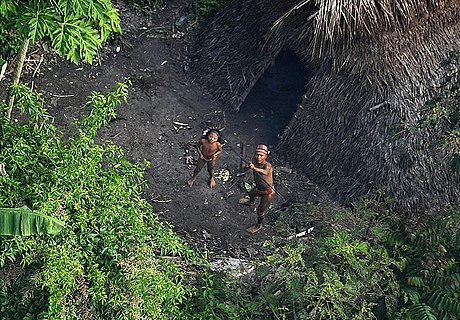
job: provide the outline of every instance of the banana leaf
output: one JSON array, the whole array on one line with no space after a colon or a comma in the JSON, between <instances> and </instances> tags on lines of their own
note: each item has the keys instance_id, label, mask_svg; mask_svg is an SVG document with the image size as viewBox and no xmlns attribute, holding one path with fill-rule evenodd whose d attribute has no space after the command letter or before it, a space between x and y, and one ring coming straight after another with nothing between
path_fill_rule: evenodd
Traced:
<instances>
[{"instance_id":1,"label":"banana leaf","mask_svg":"<svg viewBox=\"0 0 460 320\"><path fill-rule=\"evenodd\" d=\"M26 236L34 234L56 234L60 232L65 225L65 223L53 217L47 216L31 210L28 207L24 206L20 208L0 208L0 235L19 235Z\"/></svg>"}]
</instances>

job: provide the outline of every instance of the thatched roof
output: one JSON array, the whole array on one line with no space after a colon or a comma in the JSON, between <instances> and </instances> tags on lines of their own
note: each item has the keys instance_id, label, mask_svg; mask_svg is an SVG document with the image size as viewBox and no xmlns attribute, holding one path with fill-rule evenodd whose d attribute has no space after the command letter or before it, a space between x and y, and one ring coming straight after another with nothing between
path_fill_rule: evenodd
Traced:
<instances>
[{"instance_id":1,"label":"thatched roof","mask_svg":"<svg viewBox=\"0 0 460 320\"><path fill-rule=\"evenodd\" d=\"M435 95L443 74L441 64L451 52L460 49L460 0L413 0L349 1L326 0L254 1L242 0L221 11L204 25L198 36L196 74L203 84L220 88L214 95L237 110L255 82L282 49L289 47L297 52L309 68L314 68L314 75L308 85L300 107L281 139L278 151L286 156L290 163L307 174L315 181L328 189L341 200L348 202L374 189L381 189L388 195L394 197L398 206L407 209L434 208L456 201L460 195L460 176L447 169L443 157L431 148L431 133L411 130L421 116L420 111L425 101Z\"/></svg>"},{"instance_id":2,"label":"thatched roof","mask_svg":"<svg viewBox=\"0 0 460 320\"><path fill-rule=\"evenodd\" d=\"M194 63L193 68L197 75L199 82L210 88L217 84L221 89L213 92L214 96L218 98L222 103L234 109L238 109L255 83L266 68L273 63L275 58L284 46L282 42L274 42L266 45L265 40L274 23L279 17L279 13L289 9L289 1L261 0L263 1L232 1L230 5L216 14L203 24L196 37L195 54L198 60ZM281 9L271 10L274 6Z\"/></svg>"}]
</instances>

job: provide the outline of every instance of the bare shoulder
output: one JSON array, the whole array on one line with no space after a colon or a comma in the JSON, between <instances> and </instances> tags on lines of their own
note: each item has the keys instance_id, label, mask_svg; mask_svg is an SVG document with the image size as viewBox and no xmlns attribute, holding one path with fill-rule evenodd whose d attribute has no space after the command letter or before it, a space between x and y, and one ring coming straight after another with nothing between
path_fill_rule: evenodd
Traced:
<instances>
[{"instance_id":1,"label":"bare shoulder","mask_svg":"<svg viewBox=\"0 0 460 320\"><path fill-rule=\"evenodd\" d=\"M271 164L272 163L266 162L265 168L269 170L270 171L272 171L273 167Z\"/></svg>"}]
</instances>

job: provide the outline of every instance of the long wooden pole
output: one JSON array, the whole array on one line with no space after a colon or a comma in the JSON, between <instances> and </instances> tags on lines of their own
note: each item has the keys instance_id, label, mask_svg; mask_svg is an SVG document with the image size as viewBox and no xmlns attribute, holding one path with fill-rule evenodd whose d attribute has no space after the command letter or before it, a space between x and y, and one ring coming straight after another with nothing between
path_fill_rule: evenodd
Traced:
<instances>
[{"instance_id":1,"label":"long wooden pole","mask_svg":"<svg viewBox=\"0 0 460 320\"><path fill-rule=\"evenodd\" d=\"M13 85L18 84L22 71L24 62L27 55L28 48L30 39L29 38L25 38L22 42L20 48L13 75ZM7 117L9 119L11 119L12 110L14 103L14 97L15 96L10 93L9 94L8 104Z\"/></svg>"}]
</instances>

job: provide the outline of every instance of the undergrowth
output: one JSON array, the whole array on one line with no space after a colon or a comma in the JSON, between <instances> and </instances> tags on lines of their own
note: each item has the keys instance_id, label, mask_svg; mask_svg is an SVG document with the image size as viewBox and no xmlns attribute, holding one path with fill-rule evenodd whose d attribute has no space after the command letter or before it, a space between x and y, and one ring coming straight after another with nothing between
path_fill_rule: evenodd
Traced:
<instances>
[{"instance_id":1,"label":"undergrowth","mask_svg":"<svg viewBox=\"0 0 460 320\"><path fill-rule=\"evenodd\" d=\"M3 119L0 134L0 162L5 163L7 174L0 177L0 207L20 207L24 205L49 216L57 217L67 224L59 235L0 237L0 319L170 319L181 315L180 305L189 294L182 282L183 268L173 260L163 258L172 256L187 260L193 257L192 252L181 242L168 225L159 221L152 208L140 195L144 185L143 172L149 163L129 163L120 147L108 141L97 144L93 140L99 128L114 118L116 109L127 96L128 83L118 83L114 90L103 95L95 92L90 95L88 104L92 107L91 113L77 122L78 128L76 135L65 141L49 120L42 97L23 85L17 85L14 89L24 120L20 124Z\"/></svg>"},{"instance_id":2,"label":"undergrowth","mask_svg":"<svg viewBox=\"0 0 460 320\"><path fill-rule=\"evenodd\" d=\"M389 211L375 199L366 198L357 202L349 209L297 201L279 210L275 216L275 226L283 232L282 237L266 242L262 257L255 264L255 271L241 278L234 280L214 274L202 273L201 285L187 305L195 311L195 319L407 319L440 319L451 320L459 318L459 290L460 280L458 259L460 244L458 230L459 213L455 210L432 213L420 213L421 220L416 223Z\"/></svg>"}]
</instances>

